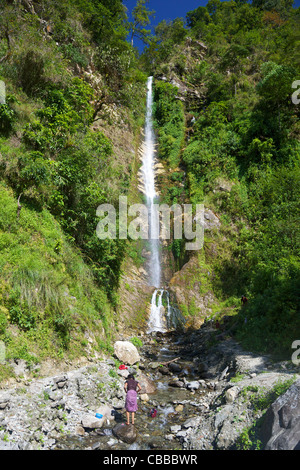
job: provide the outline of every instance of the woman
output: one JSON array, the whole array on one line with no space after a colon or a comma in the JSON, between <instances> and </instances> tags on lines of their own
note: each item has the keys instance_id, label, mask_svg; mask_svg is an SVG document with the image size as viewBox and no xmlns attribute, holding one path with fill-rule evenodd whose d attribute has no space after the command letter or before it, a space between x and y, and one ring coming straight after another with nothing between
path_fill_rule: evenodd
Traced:
<instances>
[{"instance_id":1,"label":"woman","mask_svg":"<svg viewBox=\"0 0 300 470\"><path fill-rule=\"evenodd\" d=\"M126 400L125 404L127 420L126 424L129 425L130 423L130 414L131 412L132 420L132 425L134 425L135 413L138 409L137 404L137 394L141 389L139 382L135 380L133 375L131 374L130 374L127 379L124 385L124 387L126 394Z\"/></svg>"}]
</instances>

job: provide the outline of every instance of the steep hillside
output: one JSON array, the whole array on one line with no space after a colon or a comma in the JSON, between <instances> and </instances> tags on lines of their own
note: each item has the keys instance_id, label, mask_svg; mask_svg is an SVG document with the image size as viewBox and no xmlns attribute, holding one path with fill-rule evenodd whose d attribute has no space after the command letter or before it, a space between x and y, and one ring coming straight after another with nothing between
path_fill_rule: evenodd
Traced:
<instances>
[{"instance_id":1,"label":"steep hillside","mask_svg":"<svg viewBox=\"0 0 300 470\"><path fill-rule=\"evenodd\" d=\"M6 102L0 105L0 172L1 196L0 251L1 278L0 287L0 339L5 347L7 361L23 359L37 363L46 357L74 358L100 354L110 349L117 322L118 290L126 249L127 241L111 240L98 240L96 233L98 218L95 211L100 204L109 203L117 207L119 195L127 195L137 172L136 155L140 140L140 128L143 123L146 76L139 70L137 52L127 41L126 9L120 0L112 2L85 0L59 2L22 0L17 2L2 2L0 20L0 80L5 84Z\"/></svg>"},{"instance_id":2,"label":"steep hillside","mask_svg":"<svg viewBox=\"0 0 300 470\"><path fill-rule=\"evenodd\" d=\"M205 244L200 253L184 252L184 244L175 239L171 245L179 271L170 282L171 289L189 324L197 326L206 319L222 320L226 316L231 318L230 328L246 346L254 349L291 356L293 342L300 334L299 295L299 239L297 227L299 223L299 106L291 99L300 70L297 49L289 47L299 41L299 10L279 2L273 7L264 2L249 4L209 1L206 7L199 7L187 15L187 28L181 19L161 23L156 29L156 45L149 48L143 58L156 78L155 92L157 129L159 140L159 153L168 175L165 181L165 199L168 203L181 202L203 203L205 207ZM241 307L241 295L248 297L247 306Z\"/></svg>"},{"instance_id":3,"label":"steep hillside","mask_svg":"<svg viewBox=\"0 0 300 470\"><path fill-rule=\"evenodd\" d=\"M205 244L200 252L185 252L185 240L171 240L163 249L164 283L168 284L172 301L186 317L187 326L196 327L209 318L218 320L249 348L291 356L291 343L300 336L299 303L299 106L294 85L299 77L299 15L299 9L293 9L289 1L247 3L210 0L207 5L188 13L186 21L180 18L159 24L153 37L130 23L122 0L77 0L49 1L20 0L2 2L0 20L0 83L5 85L6 103L0 105L0 187L2 212L0 218L0 340L9 361L23 359L37 364L46 357L78 358L109 351L115 332L138 332L145 329L151 291L147 286L145 264L148 254L147 245L129 240L99 240L96 233L98 205L108 202L117 208L120 195L127 195L129 204L143 201L139 176L147 75L154 75L154 112L160 162L156 167L161 203L203 203L205 207ZM141 57L127 39L130 32L143 38L147 45ZM246 307L241 307L241 295L249 297Z\"/></svg>"}]
</instances>

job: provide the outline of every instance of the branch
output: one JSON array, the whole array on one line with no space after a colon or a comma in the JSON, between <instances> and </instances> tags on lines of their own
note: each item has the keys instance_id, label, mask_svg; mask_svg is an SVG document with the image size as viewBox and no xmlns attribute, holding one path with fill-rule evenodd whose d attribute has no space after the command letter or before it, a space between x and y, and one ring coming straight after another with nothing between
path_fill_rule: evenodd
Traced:
<instances>
[{"instance_id":1,"label":"branch","mask_svg":"<svg viewBox=\"0 0 300 470\"><path fill-rule=\"evenodd\" d=\"M8 59L11 54L10 50L7 54L0 59L0 64L6 60Z\"/></svg>"},{"instance_id":2,"label":"branch","mask_svg":"<svg viewBox=\"0 0 300 470\"><path fill-rule=\"evenodd\" d=\"M170 361L163 363L160 364L162 365L167 365L176 361L180 359L180 357L178 357Z\"/></svg>"}]
</instances>

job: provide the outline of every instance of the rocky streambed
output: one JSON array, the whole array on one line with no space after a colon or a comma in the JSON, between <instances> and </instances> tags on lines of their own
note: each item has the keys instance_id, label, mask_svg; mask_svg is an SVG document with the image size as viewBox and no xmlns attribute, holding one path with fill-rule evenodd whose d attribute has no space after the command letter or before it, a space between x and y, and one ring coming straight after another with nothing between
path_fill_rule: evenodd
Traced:
<instances>
[{"instance_id":1,"label":"rocky streambed","mask_svg":"<svg viewBox=\"0 0 300 470\"><path fill-rule=\"evenodd\" d=\"M207 324L198 330L182 333L154 334L142 337L143 345L138 351L132 346L128 356L122 361L128 369L121 370L117 350L113 357L95 360L89 364L58 375L25 381L0 391L0 449L43 450L53 449L80 450L189 450L232 449L237 448L239 437L247 429L253 429L258 448L296 448L300 439L300 392L299 369L289 362L273 363L269 357L258 356L245 351L229 336L219 334L212 324ZM124 382L129 372L134 372L142 386L135 426L125 424L125 401ZM295 382L281 398L281 404L269 408L265 424L259 427L254 425L264 412L254 405L278 383ZM155 407L157 413L153 419L149 411ZM284 408L285 420L279 419L281 415ZM128 344L125 337L119 344ZM292 406L292 414L288 413L288 406ZM136 356L130 359L131 352Z\"/></svg>"}]
</instances>

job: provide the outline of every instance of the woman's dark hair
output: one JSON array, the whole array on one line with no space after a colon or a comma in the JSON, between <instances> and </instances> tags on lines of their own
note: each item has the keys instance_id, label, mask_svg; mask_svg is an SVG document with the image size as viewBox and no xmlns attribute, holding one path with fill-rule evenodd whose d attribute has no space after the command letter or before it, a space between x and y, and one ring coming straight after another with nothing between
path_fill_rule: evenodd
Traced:
<instances>
[{"instance_id":1,"label":"woman's dark hair","mask_svg":"<svg viewBox=\"0 0 300 470\"><path fill-rule=\"evenodd\" d=\"M128 379L134 379L134 378L133 374L129 374L127 378Z\"/></svg>"}]
</instances>

